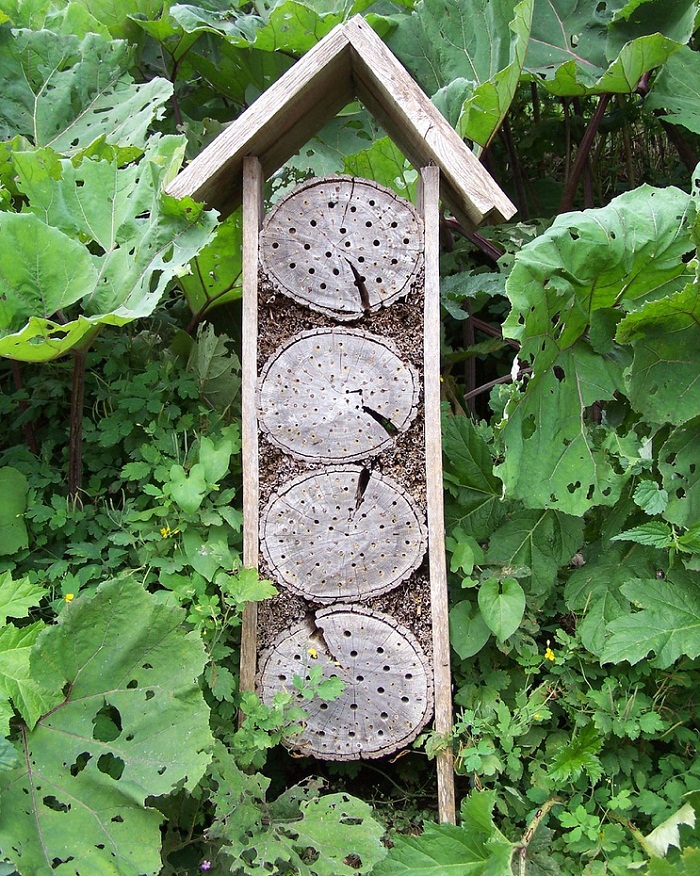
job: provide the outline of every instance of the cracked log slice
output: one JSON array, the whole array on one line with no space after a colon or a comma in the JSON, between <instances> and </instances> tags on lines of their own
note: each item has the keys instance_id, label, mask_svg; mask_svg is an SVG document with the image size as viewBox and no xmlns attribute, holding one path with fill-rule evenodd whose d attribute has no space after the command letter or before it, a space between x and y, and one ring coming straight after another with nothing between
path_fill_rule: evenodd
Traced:
<instances>
[{"instance_id":1,"label":"cracked log slice","mask_svg":"<svg viewBox=\"0 0 700 876\"><path fill-rule=\"evenodd\" d=\"M354 319L388 305L409 291L422 266L423 236L422 221L412 205L388 189L366 180L340 176L316 179L297 187L271 211L264 223L260 239L260 262L269 279L292 299L339 320Z\"/></svg>"},{"instance_id":2,"label":"cracked log slice","mask_svg":"<svg viewBox=\"0 0 700 876\"><path fill-rule=\"evenodd\" d=\"M303 733L290 742L301 753L328 760L350 760L378 758L404 747L414 739L428 720L432 711L432 674L426 658L413 634L387 615L358 606L348 607L326 608L280 635L261 659L260 684L262 700L269 705L278 691L295 692L294 675L310 680L309 671L312 666L321 666L323 678L338 677L345 683L344 691L338 699L326 702L317 697L310 701L299 698L308 718Z\"/></svg>"},{"instance_id":3,"label":"cracked log slice","mask_svg":"<svg viewBox=\"0 0 700 876\"><path fill-rule=\"evenodd\" d=\"M420 565L426 550L424 516L408 493L392 479L358 466L346 466L300 476L287 483L270 499L261 517L261 550L273 573L293 591L307 599L320 603L362 600L385 593L402 582Z\"/></svg>"},{"instance_id":4,"label":"cracked log slice","mask_svg":"<svg viewBox=\"0 0 700 876\"><path fill-rule=\"evenodd\" d=\"M302 460L328 463L360 460L378 453L391 444L396 434L406 430L417 413L418 379L412 367L401 360L389 341L360 330L333 328L323 328L297 334L271 356L261 372L258 394L259 423L271 442L286 452Z\"/></svg>"}]
</instances>

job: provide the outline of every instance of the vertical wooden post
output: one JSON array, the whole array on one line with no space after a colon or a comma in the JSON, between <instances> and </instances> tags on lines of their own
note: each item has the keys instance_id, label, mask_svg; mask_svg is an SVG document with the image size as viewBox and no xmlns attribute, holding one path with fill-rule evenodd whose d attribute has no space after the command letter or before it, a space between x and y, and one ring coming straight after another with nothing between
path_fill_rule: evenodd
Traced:
<instances>
[{"instance_id":1,"label":"vertical wooden post","mask_svg":"<svg viewBox=\"0 0 700 876\"><path fill-rule=\"evenodd\" d=\"M243 307L242 330L242 455L243 481L243 566L258 569L259 542L258 525L259 510L258 429L256 406L257 363L259 234L264 213L263 204L263 187L264 179L261 164L255 156L247 156L243 163L243 197L242 287ZM241 635L240 678L239 686L241 691L255 690L257 642L257 603L251 602L244 609Z\"/></svg>"},{"instance_id":2,"label":"vertical wooden post","mask_svg":"<svg viewBox=\"0 0 700 876\"><path fill-rule=\"evenodd\" d=\"M447 580L445 555L440 394L440 338L439 201L440 172L437 166L422 167L418 196L418 208L423 217L425 229L424 378L428 538L433 638L435 716L434 727L438 734L449 738L452 732L452 707ZM456 820L453 756L451 745L437 755L438 804L440 821L454 824Z\"/></svg>"}]
</instances>

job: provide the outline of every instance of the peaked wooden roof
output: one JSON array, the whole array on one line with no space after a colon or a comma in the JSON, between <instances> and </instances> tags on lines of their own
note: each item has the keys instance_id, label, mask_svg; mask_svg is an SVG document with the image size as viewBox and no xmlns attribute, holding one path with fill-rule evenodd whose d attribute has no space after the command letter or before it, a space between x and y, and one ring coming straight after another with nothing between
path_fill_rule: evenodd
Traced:
<instances>
[{"instance_id":1,"label":"peaked wooden roof","mask_svg":"<svg viewBox=\"0 0 700 876\"><path fill-rule=\"evenodd\" d=\"M452 213L470 229L487 219L494 223L511 217L517 210L438 110L362 17L358 15L333 29L250 106L169 184L167 192L177 197L190 196L227 215L239 205L241 199L243 158L248 154L259 157L266 179L295 154L325 123L356 98L361 101L416 168L435 163L441 170L441 197Z\"/></svg>"}]
</instances>

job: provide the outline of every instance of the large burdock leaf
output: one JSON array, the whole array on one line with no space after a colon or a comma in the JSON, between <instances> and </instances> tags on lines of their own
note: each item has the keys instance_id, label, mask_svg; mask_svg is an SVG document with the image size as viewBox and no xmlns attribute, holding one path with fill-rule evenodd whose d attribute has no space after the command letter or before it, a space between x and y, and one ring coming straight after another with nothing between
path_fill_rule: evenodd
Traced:
<instances>
[{"instance_id":1,"label":"large burdock leaf","mask_svg":"<svg viewBox=\"0 0 700 876\"><path fill-rule=\"evenodd\" d=\"M627 455L634 455L635 436L619 436L618 446L607 446L586 419L586 407L609 399L629 385L630 401L644 411L667 409L676 402L663 397L657 387L668 387L671 369L675 368L683 400L670 422L681 422L691 406L691 383L698 377L682 362L677 366L666 356L657 357L648 372L633 363L660 351L670 340L655 336L651 350L640 343L638 353L627 320L639 326L645 312L651 325L658 308L666 313L693 275L684 259L695 250L692 232L696 212L690 195L673 188L662 190L644 186L616 198L605 208L561 215L545 233L519 252L505 287L513 308L504 324L504 334L521 341L520 358L533 369L533 376L508 404L503 432L508 452L497 472L506 485L507 493L534 508L553 508L578 516L596 504L613 505L628 475ZM676 307L679 330L674 349L683 357L677 343L694 334L685 309ZM624 380L623 367L631 362L630 352L618 342L632 343L635 359ZM642 387L656 380L657 394L645 400Z\"/></svg>"},{"instance_id":2,"label":"large burdock leaf","mask_svg":"<svg viewBox=\"0 0 700 876\"><path fill-rule=\"evenodd\" d=\"M182 610L160 604L131 578L104 583L93 597L78 597L64 609L56 625L46 629L38 639L31 657L32 678L53 692L51 707L33 728L23 727L19 747L21 765L1 777L0 849L21 872L38 876L92 874L139 876L160 872L160 813L146 806L146 797L164 795L182 786L192 789L200 779L210 758L209 712L196 681L205 666L205 652L199 637L181 631Z\"/></svg>"},{"instance_id":3,"label":"large burdock leaf","mask_svg":"<svg viewBox=\"0 0 700 876\"><path fill-rule=\"evenodd\" d=\"M455 0L422 0L409 18L403 19L387 42L427 93L434 96L435 103L461 135L485 146L500 125L514 96L520 78L532 22L534 0Z\"/></svg>"},{"instance_id":4,"label":"large burdock leaf","mask_svg":"<svg viewBox=\"0 0 700 876\"><path fill-rule=\"evenodd\" d=\"M9 300L0 310L0 356L28 361L48 361L86 343L101 325L122 325L152 313L171 279L189 270L190 261L210 239L216 217L188 199L179 202L161 193L161 189L177 171L184 153L184 140L179 137L154 137L140 162L121 167L118 158L84 159L77 165L44 149L14 155L19 187L28 200L30 215L0 214L0 233L11 232L13 244L0 255L0 296Z\"/></svg>"},{"instance_id":5,"label":"large burdock leaf","mask_svg":"<svg viewBox=\"0 0 700 876\"><path fill-rule=\"evenodd\" d=\"M695 133L700 133L700 55L687 46L683 46L668 61L655 79L651 91L643 103L647 111L663 110L665 120L673 124L682 125Z\"/></svg>"},{"instance_id":6,"label":"large burdock leaf","mask_svg":"<svg viewBox=\"0 0 700 876\"><path fill-rule=\"evenodd\" d=\"M9 139L17 134L25 135L37 146L51 146L55 151L69 154L81 151L99 138L124 146L143 147L148 127L172 92L172 84L164 79L156 78L145 84L136 84L129 74L130 52L127 42L108 40L96 34L87 34L81 42L77 37L45 30L11 30L6 27L0 29L0 79L4 82L0 100L0 140Z\"/></svg>"}]
</instances>

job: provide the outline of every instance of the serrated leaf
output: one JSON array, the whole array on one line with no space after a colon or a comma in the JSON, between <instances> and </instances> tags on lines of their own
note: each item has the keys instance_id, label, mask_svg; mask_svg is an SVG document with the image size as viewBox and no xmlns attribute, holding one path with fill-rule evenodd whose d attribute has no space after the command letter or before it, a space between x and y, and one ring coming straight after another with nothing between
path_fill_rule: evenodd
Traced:
<instances>
[{"instance_id":1,"label":"serrated leaf","mask_svg":"<svg viewBox=\"0 0 700 876\"><path fill-rule=\"evenodd\" d=\"M645 837L645 844L653 849L656 854L662 857L666 856L671 845L681 849L681 842L679 828L683 824L694 828L696 821L696 816L694 808L690 803L686 803Z\"/></svg>"},{"instance_id":2,"label":"serrated leaf","mask_svg":"<svg viewBox=\"0 0 700 876\"><path fill-rule=\"evenodd\" d=\"M700 655L700 597L695 576L691 573L679 570L671 570L665 579L650 579L643 582L643 586L632 584L624 585L621 589L625 596L639 606L642 610L616 618L608 626L609 637L600 659L605 663L619 663L625 661L635 665L653 651L656 656L652 664L665 669L683 655L694 658Z\"/></svg>"},{"instance_id":3,"label":"serrated leaf","mask_svg":"<svg viewBox=\"0 0 700 876\"><path fill-rule=\"evenodd\" d=\"M183 611L162 605L135 581L126 579L101 584L93 598L77 597L62 613L57 624L42 633L32 653L32 677L56 693L55 705L24 738L19 767L0 776L3 805L0 814L0 846L20 870L41 876L74 870L68 863L75 860L86 873L118 872L124 876L150 875L160 872L160 813L146 806L146 797L167 794L181 785L191 790L201 777L210 758L207 752L212 740L208 724L208 710L196 681L207 659L199 638L180 631Z\"/></svg>"},{"instance_id":4,"label":"serrated leaf","mask_svg":"<svg viewBox=\"0 0 700 876\"><path fill-rule=\"evenodd\" d=\"M0 555L11 555L28 546L28 534L24 518L27 500L28 484L26 477L18 470L10 466L0 467ZM0 583L0 613L2 609L2 587ZM3 258L0 255L0 271Z\"/></svg>"},{"instance_id":5,"label":"serrated leaf","mask_svg":"<svg viewBox=\"0 0 700 876\"><path fill-rule=\"evenodd\" d=\"M43 686L30 670L30 653L39 635L44 628L44 623L38 622L21 628L8 625L0 628L0 699L11 700L19 713L29 726L33 727L39 717L61 700L51 688Z\"/></svg>"},{"instance_id":6,"label":"serrated leaf","mask_svg":"<svg viewBox=\"0 0 700 876\"><path fill-rule=\"evenodd\" d=\"M664 512L668 503L668 492L660 487L655 481L645 479L640 481L633 494L633 499L636 505L650 515L658 514Z\"/></svg>"},{"instance_id":7,"label":"serrated leaf","mask_svg":"<svg viewBox=\"0 0 700 876\"><path fill-rule=\"evenodd\" d=\"M424 0L409 17L401 19L388 41L389 46L427 93L434 96L434 102L460 134L485 146L499 127L511 103L520 78L533 15L533 0L518 3L513 0L450 0L443 2Z\"/></svg>"},{"instance_id":8,"label":"serrated leaf","mask_svg":"<svg viewBox=\"0 0 700 876\"><path fill-rule=\"evenodd\" d=\"M4 624L8 617L21 618L28 616L30 609L37 607L47 592L42 587L32 583L25 577L14 580L10 572L2 572L0 576L0 624Z\"/></svg>"},{"instance_id":9,"label":"serrated leaf","mask_svg":"<svg viewBox=\"0 0 700 876\"><path fill-rule=\"evenodd\" d=\"M448 417L443 419L443 445L445 480L447 489L456 501L448 505L448 520L452 526L459 525L466 534L478 539L488 537L503 516L502 487L500 480L493 474L493 460L487 445L479 435L470 419L466 417Z\"/></svg>"},{"instance_id":10,"label":"serrated leaf","mask_svg":"<svg viewBox=\"0 0 700 876\"><path fill-rule=\"evenodd\" d=\"M484 620L477 606L473 605L469 600L463 600L450 609L449 616L450 641L453 648L461 659L466 659L478 653L490 638L491 632Z\"/></svg>"},{"instance_id":11,"label":"serrated leaf","mask_svg":"<svg viewBox=\"0 0 700 876\"><path fill-rule=\"evenodd\" d=\"M0 77L6 84L0 102L0 139L8 139L18 133L30 137L36 146L51 146L55 151L70 154L83 150L99 138L124 146L143 147L150 122L161 113L161 107L172 93L172 84L165 79L155 78L146 83L136 85L127 70L131 66L128 43L107 39L94 33L87 34L82 41L73 35L54 33L48 30L2 30L0 34Z\"/></svg>"},{"instance_id":12,"label":"serrated leaf","mask_svg":"<svg viewBox=\"0 0 700 876\"><path fill-rule=\"evenodd\" d=\"M552 760L549 775L554 782L575 781L584 771L594 784L604 772L598 756L602 746L601 739L592 724L584 727L572 737L571 742L559 750Z\"/></svg>"},{"instance_id":13,"label":"serrated leaf","mask_svg":"<svg viewBox=\"0 0 700 876\"><path fill-rule=\"evenodd\" d=\"M418 175L415 170L391 139L386 136L377 140L370 146L343 158L343 172L373 180L392 189L400 196L412 201L414 200ZM361 135L367 136L366 131L361 131Z\"/></svg>"},{"instance_id":14,"label":"serrated leaf","mask_svg":"<svg viewBox=\"0 0 700 876\"><path fill-rule=\"evenodd\" d=\"M195 375L201 397L207 401L215 410L226 410L237 398L240 388L240 363L237 356L228 346L229 338L225 335L217 335L212 324L203 324L198 332L196 342L193 346L188 358L187 369Z\"/></svg>"},{"instance_id":15,"label":"serrated leaf","mask_svg":"<svg viewBox=\"0 0 700 876\"><path fill-rule=\"evenodd\" d=\"M524 591L516 579L507 577L502 579L490 578L483 581L478 589L478 603L481 614L486 624L489 628L500 641L507 639L518 629L523 617L526 603Z\"/></svg>"},{"instance_id":16,"label":"serrated leaf","mask_svg":"<svg viewBox=\"0 0 700 876\"><path fill-rule=\"evenodd\" d=\"M525 566L531 570L531 585L529 589L532 595L546 595L555 583L558 569L569 562L583 542L583 520L553 511L531 511L521 510L492 534L485 560L489 564L514 568Z\"/></svg>"},{"instance_id":17,"label":"serrated leaf","mask_svg":"<svg viewBox=\"0 0 700 876\"><path fill-rule=\"evenodd\" d=\"M650 521L641 525L622 532L612 537L610 541L632 541L638 544L659 548L666 548L673 544L673 534L671 528L666 524L661 521Z\"/></svg>"},{"instance_id":18,"label":"serrated leaf","mask_svg":"<svg viewBox=\"0 0 700 876\"><path fill-rule=\"evenodd\" d=\"M509 872L512 849L511 844L499 843L489 846L481 835L454 825L425 822L423 833L419 836L396 835L393 846L388 855L373 871L372 876L498 876Z\"/></svg>"}]
</instances>

